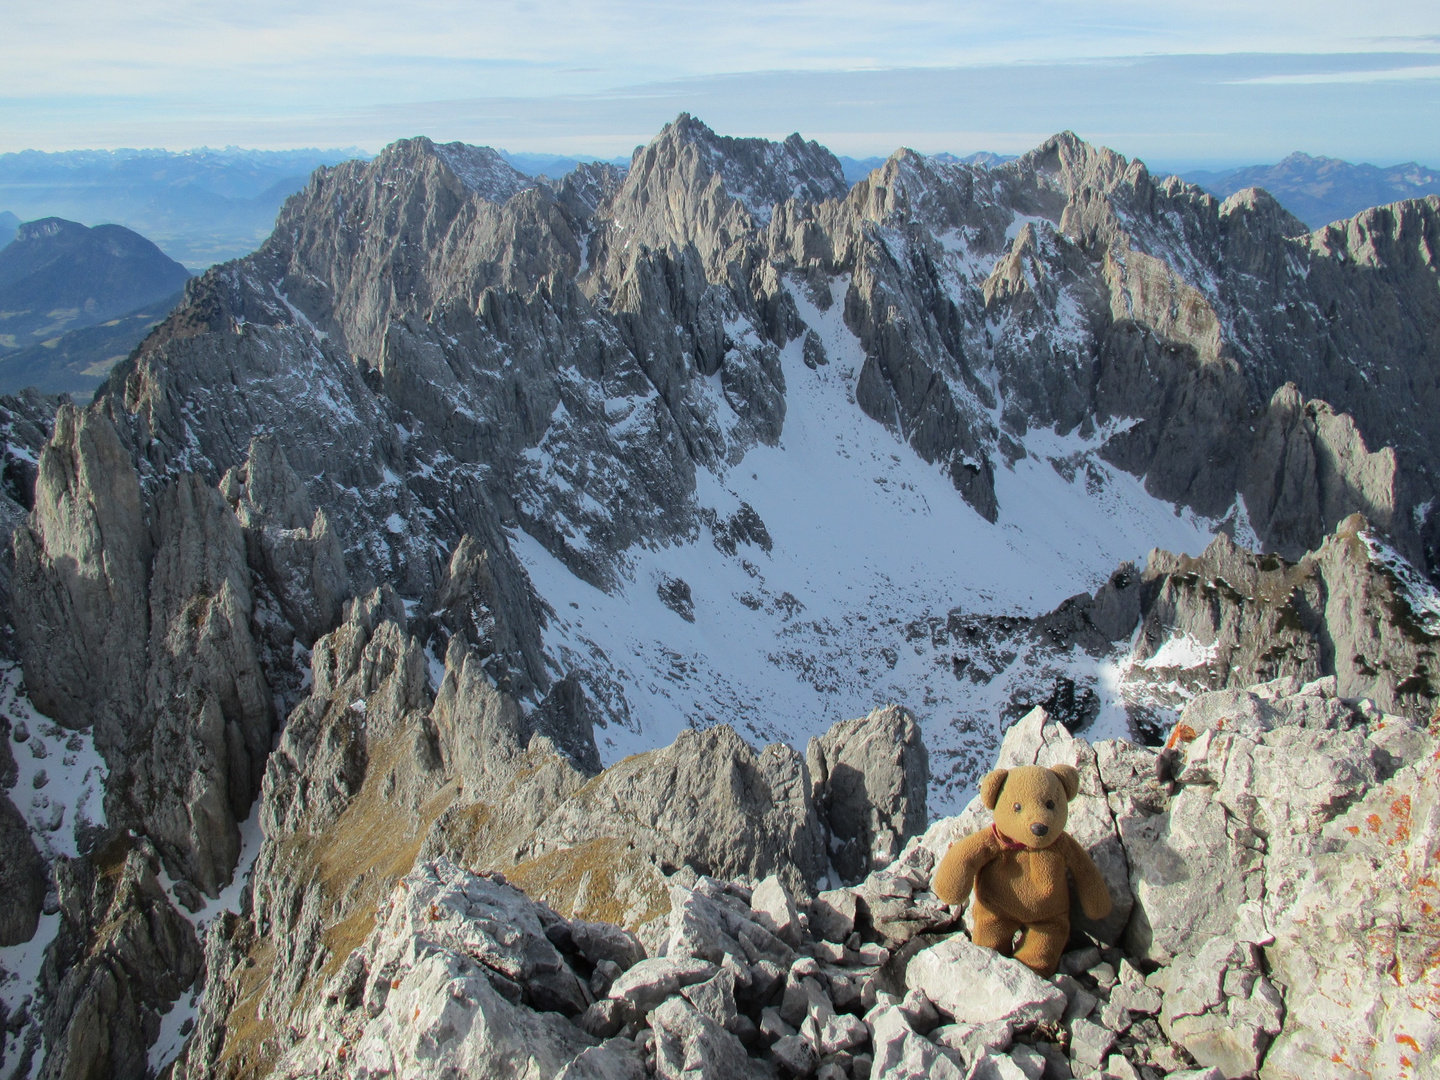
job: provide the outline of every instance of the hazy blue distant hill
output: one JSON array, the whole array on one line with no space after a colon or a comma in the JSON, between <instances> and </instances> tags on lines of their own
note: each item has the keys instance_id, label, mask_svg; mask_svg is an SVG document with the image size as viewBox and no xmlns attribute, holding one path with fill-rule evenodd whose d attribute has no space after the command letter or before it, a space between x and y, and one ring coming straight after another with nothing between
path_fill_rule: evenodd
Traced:
<instances>
[{"instance_id":1,"label":"hazy blue distant hill","mask_svg":"<svg viewBox=\"0 0 1440 1080\"><path fill-rule=\"evenodd\" d=\"M21 224L13 241L0 251L0 354L54 340L66 332L104 323L179 292L190 275L187 270L142 236L118 224L90 227L53 217Z\"/></svg>"},{"instance_id":2,"label":"hazy blue distant hill","mask_svg":"<svg viewBox=\"0 0 1440 1080\"><path fill-rule=\"evenodd\" d=\"M253 251L269 234L284 198L303 188L314 168L368 155L356 150L255 151L231 147L223 150L202 149L175 153L158 150L77 151L54 153L27 151L0 155L0 204L24 220L55 216L92 224L117 223L142 233L173 258L196 270Z\"/></svg>"},{"instance_id":3,"label":"hazy blue distant hill","mask_svg":"<svg viewBox=\"0 0 1440 1080\"><path fill-rule=\"evenodd\" d=\"M2 211L0 215L0 249L9 244L13 239L20 223L20 219L13 213L8 211Z\"/></svg>"},{"instance_id":4,"label":"hazy blue distant hill","mask_svg":"<svg viewBox=\"0 0 1440 1080\"><path fill-rule=\"evenodd\" d=\"M1181 176L1222 198L1248 187L1262 187L1311 228L1317 228L1374 206L1440 192L1440 173L1413 162L1387 167L1359 164L1296 152L1274 165L1248 166L1221 172L1193 171Z\"/></svg>"},{"instance_id":5,"label":"hazy blue distant hill","mask_svg":"<svg viewBox=\"0 0 1440 1080\"><path fill-rule=\"evenodd\" d=\"M45 341L12 351L0 351L0 394L14 394L26 387L34 387L47 394L70 393L78 400L88 398L104 379L115 364L127 357L153 327L162 320L183 298L183 290L100 324L72 330Z\"/></svg>"}]
</instances>

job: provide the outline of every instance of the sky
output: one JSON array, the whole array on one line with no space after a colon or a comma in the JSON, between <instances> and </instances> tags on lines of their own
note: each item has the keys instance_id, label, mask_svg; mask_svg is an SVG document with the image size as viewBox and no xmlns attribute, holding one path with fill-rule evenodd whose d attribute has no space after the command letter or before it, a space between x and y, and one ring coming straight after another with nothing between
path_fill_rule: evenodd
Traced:
<instances>
[{"instance_id":1,"label":"sky","mask_svg":"<svg viewBox=\"0 0 1440 1080\"><path fill-rule=\"evenodd\" d=\"M1062 128L1157 164L1216 165L1275 160L1293 149L1385 164L1412 159L1440 167L1440 2L1297 0L1037 0L858 3L853 0L528 0L524 2L323 0L304 2L196 0L0 0L6 42L0 70L0 152L23 149L356 146L373 151L398 137L423 134L523 151L616 156L647 140L680 111L692 112L723 133L778 137L797 130L851 156L888 153L901 144L926 152L1020 152Z\"/></svg>"}]
</instances>

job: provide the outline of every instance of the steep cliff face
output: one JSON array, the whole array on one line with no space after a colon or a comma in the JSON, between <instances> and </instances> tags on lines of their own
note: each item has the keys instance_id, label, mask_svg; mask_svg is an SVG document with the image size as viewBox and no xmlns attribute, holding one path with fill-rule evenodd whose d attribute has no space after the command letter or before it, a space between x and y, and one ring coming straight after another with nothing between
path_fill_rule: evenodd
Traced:
<instances>
[{"instance_id":1,"label":"steep cliff face","mask_svg":"<svg viewBox=\"0 0 1440 1080\"><path fill-rule=\"evenodd\" d=\"M503 871L559 911L622 922L638 932L668 905L674 873L776 879L793 891L881 866L931 806L956 806L996 755L1003 728L1039 704L1071 726L1156 738L1193 693L1283 677L1336 677L1339 692L1415 718L1436 700L1431 562L1436 200L1396 204L1309 235L1262 191L1216 199L1065 134L993 170L899 152L848 191L837 160L816 143L723 138L683 115L621 170L593 165L554 185L529 181L488 150L416 139L316 174L258 253L209 271L87 406L5 399L2 522L15 533L0 572L12 695L59 725L45 745L93 745L103 757L105 821L56 814L79 797L8 791L47 872L10 828L16 890L0 921L30 963L51 942L96 990L52 985L5 1039L56 1076L104 1059L115 1075L140 1075L178 1050L198 968L185 928L206 927L205 1002L183 1069L260 1075L295 1045L281 1018L314 1005L418 854ZM909 709L869 720L902 761L831 731L804 761L793 747L890 699ZM155 941L115 971L112 929L141 919ZM87 1041L93 1027L142 1031L150 1059L127 1040ZM77 864L72 906L55 900L61 855ZM235 900L253 856L247 908Z\"/></svg>"}]
</instances>

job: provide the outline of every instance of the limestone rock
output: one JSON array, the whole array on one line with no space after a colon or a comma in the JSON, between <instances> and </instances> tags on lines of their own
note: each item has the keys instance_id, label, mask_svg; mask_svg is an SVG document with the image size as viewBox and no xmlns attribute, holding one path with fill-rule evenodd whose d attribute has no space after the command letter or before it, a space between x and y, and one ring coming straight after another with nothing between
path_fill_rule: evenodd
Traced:
<instances>
[{"instance_id":1,"label":"limestone rock","mask_svg":"<svg viewBox=\"0 0 1440 1080\"><path fill-rule=\"evenodd\" d=\"M558 1074L557 1080L642 1080L646 1075L644 1060L633 1042L627 1039L610 1039L599 1046L586 1049Z\"/></svg>"},{"instance_id":2,"label":"limestone rock","mask_svg":"<svg viewBox=\"0 0 1440 1080\"><path fill-rule=\"evenodd\" d=\"M0 947L17 945L30 940L36 931L47 884L45 865L31 838L27 824L8 796L0 793Z\"/></svg>"},{"instance_id":3,"label":"limestone rock","mask_svg":"<svg viewBox=\"0 0 1440 1080\"><path fill-rule=\"evenodd\" d=\"M717 966L706 961L690 958L657 957L640 961L612 983L608 995L612 999L624 1002L635 1014L644 1015L684 987L707 981L715 976Z\"/></svg>"},{"instance_id":4,"label":"limestone rock","mask_svg":"<svg viewBox=\"0 0 1440 1080\"><path fill-rule=\"evenodd\" d=\"M820 892L812 906L810 914L810 926L813 932L824 940L832 942L844 942L854 930L857 907L856 893L849 888Z\"/></svg>"},{"instance_id":5,"label":"limestone rock","mask_svg":"<svg viewBox=\"0 0 1440 1080\"><path fill-rule=\"evenodd\" d=\"M105 746L123 742L119 727L134 714L144 675L144 643L148 634L147 573L152 553L146 508L134 467L111 422L101 415L66 406L57 411L53 436L40 455L31 520L15 532L15 615L30 696L40 710L70 727L82 728L101 720ZM114 700L125 710L112 720L107 715Z\"/></svg>"},{"instance_id":6,"label":"limestone rock","mask_svg":"<svg viewBox=\"0 0 1440 1080\"><path fill-rule=\"evenodd\" d=\"M1258 949L1220 936L1209 940L1193 957L1183 958L1165 970L1163 985L1167 993L1159 1021L1169 1037L1183 1045L1201 1065L1219 1068L1227 1078L1255 1075L1270 1041L1282 1028L1285 1008L1279 994L1259 968Z\"/></svg>"},{"instance_id":7,"label":"limestone rock","mask_svg":"<svg viewBox=\"0 0 1440 1080\"><path fill-rule=\"evenodd\" d=\"M754 889L750 905L756 921L762 926L794 947L800 946L802 933L794 901L777 876L771 874Z\"/></svg>"},{"instance_id":8,"label":"limestone rock","mask_svg":"<svg viewBox=\"0 0 1440 1080\"><path fill-rule=\"evenodd\" d=\"M545 933L535 905L517 889L461 870L445 862L421 865L404 879L403 886L391 909L385 933L402 943L401 951L393 953L382 944L371 950L371 970L384 970L393 955L397 961L396 970L402 970L408 958L430 947L469 957L523 989L523 1000L533 1008L576 1016L589 1004L582 985Z\"/></svg>"},{"instance_id":9,"label":"limestone rock","mask_svg":"<svg viewBox=\"0 0 1440 1080\"><path fill-rule=\"evenodd\" d=\"M932 1043L913 1031L898 1008L881 1006L866 1017L875 1052L872 1076L908 1080L964 1080L966 1073Z\"/></svg>"},{"instance_id":10,"label":"limestone rock","mask_svg":"<svg viewBox=\"0 0 1440 1080\"><path fill-rule=\"evenodd\" d=\"M45 1019L47 1076L145 1075L149 1046L160 1030L161 1016L194 981L201 970L202 954L192 926L169 902L156 876L160 864L154 850L143 843L125 853L114 879L98 876L84 860L61 860L55 868L60 899L61 927L42 973L43 990L51 1002Z\"/></svg>"},{"instance_id":11,"label":"limestone rock","mask_svg":"<svg viewBox=\"0 0 1440 1080\"><path fill-rule=\"evenodd\" d=\"M806 784L804 763L794 751L777 743L755 753L728 725L683 733L672 746L627 758L602 774L588 790L584 803L563 803L544 823L546 845L574 844L598 835L623 835L666 867L689 865L698 871L725 878L764 877L776 872L791 889L807 889L824 866L823 843Z\"/></svg>"},{"instance_id":12,"label":"limestone rock","mask_svg":"<svg viewBox=\"0 0 1440 1080\"><path fill-rule=\"evenodd\" d=\"M1003 1021L1015 1026L1058 1020L1066 1006L1066 994L1012 959L971 943L965 935L957 934L912 956L906 971L906 986L922 989L943 1013L958 1023L975 1024Z\"/></svg>"},{"instance_id":13,"label":"limestone rock","mask_svg":"<svg viewBox=\"0 0 1440 1080\"><path fill-rule=\"evenodd\" d=\"M667 1080L720 1080L764 1075L763 1071L753 1064L739 1040L711 1017L682 998L671 998L653 1012L650 1018L656 1037L656 1072Z\"/></svg>"},{"instance_id":14,"label":"limestone rock","mask_svg":"<svg viewBox=\"0 0 1440 1080\"><path fill-rule=\"evenodd\" d=\"M260 436L252 439L244 468L229 471L220 486L245 531L250 563L259 569L287 622L305 646L333 627L351 590L342 547L323 508L315 511L306 490L286 458L282 445L272 437Z\"/></svg>"},{"instance_id":15,"label":"limestone rock","mask_svg":"<svg viewBox=\"0 0 1440 1080\"><path fill-rule=\"evenodd\" d=\"M569 931L577 949L588 962L597 965L605 960L615 963L621 971L627 970L645 958L644 948L633 934L611 924L576 920L569 923Z\"/></svg>"},{"instance_id":16,"label":"limestone rock","mask_svg":"<svg viewBox=\"0 0 1440 1080\"><path fill-rule=\"evenodd\" d=\"M894 859L910 836L922 831L927 821L926 797L929 780L928 757L917 724L905 710L889 705L863 718L837 723L824 735L810 741L805 757L814 788L814 801L826 821L836 852L833 858L837 868L850 881L858 880L873 867L884 867Z\"/></svg>"},{"instance_id":17,"label":"limestone rock","mask_svg":"<svg viewBox=\"0 0 1440 1080\"><path fill-rule=\"evenodd\" d=\"M590 1045L586 1037L556 1013L538 1013L511 1003L494 988L482 964L458 953L441 950L422 955L404 973L389 994L383 1012L367 1022L346 1057L358 1069L416 1075L442 1075L448 1072L496 1075L535 1073L555 1076ZM317 1037L300 1043L277 1064L274 1075L295 1078L314 1075L333 1059L334 1051Z\"/></svg>"}]
</instances>

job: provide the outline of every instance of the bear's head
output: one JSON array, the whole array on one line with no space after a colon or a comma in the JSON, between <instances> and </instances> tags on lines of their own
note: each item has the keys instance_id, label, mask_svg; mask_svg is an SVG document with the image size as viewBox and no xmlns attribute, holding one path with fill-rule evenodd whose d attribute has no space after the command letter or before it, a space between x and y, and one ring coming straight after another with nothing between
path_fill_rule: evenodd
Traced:
<instances>
[{"instance_id":1,"label":"bear's head","mask_svg":"<svg viewBox=\"0 0 1440 1080\"><path fill-rule=\"evenodd\" d=\"M1051 767L1031 766L994 770L983 779L979 790L984 805L993 811L996 828L1007 839L1033 849L1041 849L1052 845L1064 830L1068 819L1068 803L1078 793L1079 775L1074 767L1062 764Z\"/></svg>"}]
</instances>

